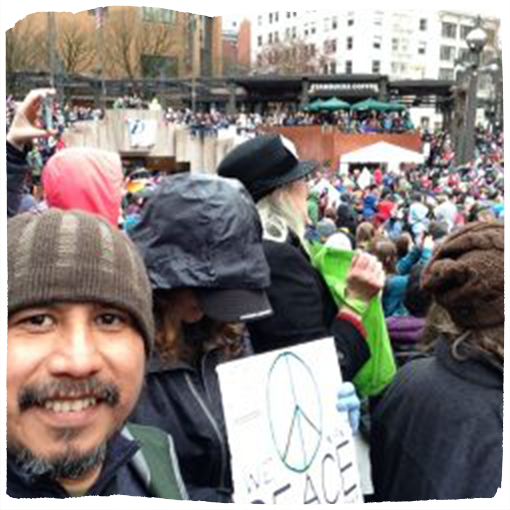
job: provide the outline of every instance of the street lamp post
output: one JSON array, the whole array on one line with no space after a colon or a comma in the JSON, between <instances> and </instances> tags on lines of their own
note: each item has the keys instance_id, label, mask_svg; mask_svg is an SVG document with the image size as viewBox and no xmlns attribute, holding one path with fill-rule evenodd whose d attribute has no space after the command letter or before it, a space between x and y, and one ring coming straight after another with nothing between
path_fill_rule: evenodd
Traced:
<instances>
[{"instance_id":1,"label":"street lamp post","mask_svg":"<svg viewBox=\"0 0 510 510\"><path fill-rule=\"evenodd\" d=\"M466 113L464 125L461 136L458 153L456 156L456 162L458 166L464 165L473 160L475 151L475 127L477 104L477 96L478 80L481 61L481 55L484 47L487 41L487 34L480 26L480 19L477 27L470 31L466 38L466 42L469 48L471 57L471 62L469 72L469 84L466 105Z\"/></svg>"}]
</instances>

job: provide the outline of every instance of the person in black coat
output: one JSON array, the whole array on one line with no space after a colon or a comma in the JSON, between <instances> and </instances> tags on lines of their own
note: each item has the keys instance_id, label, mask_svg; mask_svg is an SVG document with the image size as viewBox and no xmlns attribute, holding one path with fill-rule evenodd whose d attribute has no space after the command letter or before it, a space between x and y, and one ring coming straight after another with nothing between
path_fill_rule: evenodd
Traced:
<instances>
[{"instance_id":1,"label":"person in black coat","mask_svg":"<svg viewBox=\"0 0 510 510\"><path fill-rule=\"evenodd\" d=\"M437 499L493 498L501 484L502 476L504 328L504 224L493 221L469 224L449 236L439 245L421 277L422 287L434 297L434 307L440 307L441 314L435 312L436 322L433 326L439 333L432 357L409 361L398 373L375 408L372 419L371 454L373 479L377 501L411 501Z\"/></svg>"},{"instance_id":2,"label":"person in black coat","mask_svg":"<svg viewBox=\"0 0 510 510\"><path fill-rule=\"evenodd\" d=\"M160 427L173 436L184 482L191 500L215 502L232 502L233 489L228 445L218 378L215 369L221 363L249 353L245 335L240 323L272 314L265 290L270 284L269 270L262 247L260 221L251 197L237 181L198 173L178 175L164 179L144 208L140 221L129 233L142 255L150 277L154 298L157 329L154 354L149 361L145 386L131 420L137 423Z\"/></svg>"},{"instance_id":3,"label":"person in black coat","mask_svg":"<svg viewBox=\"0 0 510 510\"><path fill-rule=\"evenodd\" d=\"M237 178L244 184L256 202L264 230L264 249L271 271L271 285L267 293L275 315L248 325L254 351L260 353L334 335L344 380L351 380L368 359L370 354L360 316L354 311L344 306L340 311L335 304L323 278L313 267L307 252L304 234L308 219L306 203L308 191L306 178L318 168L317 162L299 161L293 143L279 135L262 135L235 147L218 166L219 176ZM354 258L348 280L347 292L351 297L368 301L383 287L384 275L380 263L367 253Z\"/></svg>"}]
</instances>

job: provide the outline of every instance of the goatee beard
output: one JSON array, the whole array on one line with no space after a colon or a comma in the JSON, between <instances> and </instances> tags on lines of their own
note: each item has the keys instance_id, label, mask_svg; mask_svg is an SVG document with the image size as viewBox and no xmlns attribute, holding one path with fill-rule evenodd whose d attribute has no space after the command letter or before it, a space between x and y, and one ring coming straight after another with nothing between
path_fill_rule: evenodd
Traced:
<instances>
[{"instance_id":1,"label":"goatee beard","mask_svg":"<svg viewBox=\"0 0 510 510\"><path fill-rule=\"evenodd\" d=\"M21 446L8 446L8 454L20 471L26 476L31 478L36 477L45 477L55 481L60 480L80 480L86 476L104 463L107 451L107 443L105 442L95 449L85 452L81 452L69 445L64 452L60 454L48 457L42 457L35 454L28 448Z\"/></svg>"}]
</instances>

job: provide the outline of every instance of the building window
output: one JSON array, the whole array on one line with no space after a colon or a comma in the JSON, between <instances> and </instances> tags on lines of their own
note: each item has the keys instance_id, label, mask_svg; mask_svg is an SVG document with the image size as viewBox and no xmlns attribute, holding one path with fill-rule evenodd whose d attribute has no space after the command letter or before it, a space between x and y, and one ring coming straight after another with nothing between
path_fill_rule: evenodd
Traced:
<instances>
[{"instance_id":1,"label":"building window","mask_svg":"<svg viewBox=\"0 0 510 510\"><path fill-rule=\"evenodd\" d=\"M423 55L426 53L426 42L420 42L418 46L418 54Z\"/></svg>"},{"instance_id":2,"label":"building window","mask_svg":"<svg viewBox=\"0 0 510 510\"><path fill-rule=\"evenodd\" d=\"M372 62L372 73L376 74L380 73L380 62L379 60L375 60L373 61Z\"/></svg>"},{"instance_id":3,"label":"building window","mask_svg":"<svg viewBox=\"0 0 510 510\"><path fill-rule=\"evenodd\" d=\"M419 20L419 27L420 31L426 31L427 29L427 19L425 18L423 18Z\"/></svg>"},{"instance_id":4,"label":"building window","mask_svg":"<svg viewBox=\"0 0 510 510\"><path fill-rule=\"evenodd\" d=\"M146 7L142 7L142 18L144 22L166 23L170 24L175 22L175 11L167 9L160 8Z\"/></svg>"},{"instance_id":5,"label":"building window","mask_svg":"<svg viewBox=\"0 0 510 510\"><path fill-rule=\"evenodd\" d=\"M292 39L295 39L297 35L297 31L296 27L292 27Z\"/></svg>"},{"instance_id":6,"label":"building window","mask_svg":"<svg viewBox=\"0 0 510 510\"><path fill-rule=\"evenodd\" d=\"M352 74L353 70L353 68L352 61L346 61L345 66L345 73L348 74Z\"/></svg>"},{"instance_id":7,"label":"building window","mask_svg":"<svg viewBox=\"0 0 510 510\"><path fill-rule=\"evenodd\" d=\"M309 47L309 52L310 56L314 57L316 52L316 48L315 44L310 44Z\"/></svg>"},{"instance_id":8,"label":"building window","mask_svg":"<svg viewBox=\"0 0 510 510\"><path fill-rule=\"evenodd\" d=\"M276 32L274 34L274 42L277 43L279 42L279 34L280 33Z\"/></svg>"},{"instance_id":9,"label":"building window","mask_svg":"<svg viewBox=\"0 0 510 510\"><path fill-rule=\"evenodd\" d=\"M269 23L271 24L273 21L273 13L269 13Z\"/></svg>"},{"instance_id":10,"label":"building window","mask_svg":"<svg viewBox=\"0 0 510 510\"><path fill-rule=\"evenodd\" d=\"M347 21L347 26L353 26L354 24L354 20L353 18L349 18Z\"/></svg>"},{"instance_id":11,"label":"building window","mask_svg":"<svg viewBox=\"0 0 510 510\"><path fill-rule=\"evenodd\" d=\"M332 62L331 64L330 62L330 74L336 74L336 62Z\"/></svg>"},{"instance_id":12,"label":"building window","mask_svg":"<svg viewBox=\"0 0 510 510\"><path fill-rule=\"evenodd\" d=\"M290 38L290 28L287 27L285 31L285 38L288 39Z\"/></svg>"},{"instance_id":13,"label":"building window","mask_svg":"<svg viewBox=\"0 0 510 510\"><path fill-rule=\"evenodd\" d=\"M335 40L325 40L324 43L323 48L324 46L324 52L329 54L330 53L336 53L337 49L337 41Z\"/></svg>"},{"instance_id":14,"label":"building window","mask_svg":"<svg viewBox=\"0 0 510 510\"><path fill-rule=\"evenodd\" d=\"M263 45L263 38L260 34L258 37L258 45L259 47Z\"/></svg>"},{"instance_id":15,"label":"building window","mask_svg":"<svg viewBox=\"0 0 510 510\"><path fill-rule=\"evenodd\" d=\"M142 74L144 78L176 77L178 74L178 60L176 57L172 57L148 55L141 55L141 64Z\"/></svg>"},{"instance_id":16,"label":"building window","mask_svg":"<svg viewBox=\"0 0 510 510\"><path fill-rule=\"evenodd\" d=\"M399 47L399 39L397 38L393 38L392 41L392 51L398 51Z\"/></svg>"},{"instance_id":17,"label":"building window","mask_svg":"<svg viewBox=\"0 0 510 510\"><path fill-rule=\"evenodd\" d=\"M441 46L440 49L440 60L445 61L452 61L454 60L455 52L455 47L449 46Z\"/></svg>"},{"instance_id":18,"label":"building window","mask_svg":"<svg viewBox=\"0 0 510 510\"><path fill-rule=\"evenodd\" d=\"M273 34L271 33L269 33L268 38L268 43L271 44L272 44L273 40Z\"/></svg>"},{"instance_id":19,"label":"building window","mask_svg":"<svg viewBox=\"0 0 510 510\"><path fill-rule=\"evenodd\" d=\"M279 14L280 13L276 12L274 14L274 21L277 22L279 21Z\"/></svg>"},{"instance_id":20,"label":"building window","mask_svg":"<svg viewBox=\"0 0 510 510\"><path fill-rule=\"evenodd\" d=\"M382 41L382 36L378 35L376 35L375 37L374 35L373 47L376 49L381 49Z\"/></svg>"},{"instance_id":21,"label":"building window","mask_svg":"<svg viewBox=\"0 0 510 510\"><path fill-rule=\"evenodd\" d=\"M258 16L258 25L261 26L263 22L263 18L262 16Z\"/></svg>"},{"instance_id":22,"label":"building window","mask_svg":"<svg viewBox=\"0 0 510 510\"><path fill-rule=\"evenodd\" d=\"M297 12L293 12L293 16L296 17L297 16Z\"/></svg>"},{"instance_id":23,"label":"building window","mask_svg":"<svg viewBox=\"0 0 510 510\"><path fill-rule=\"evenodd\" d=\"M337 17L333 17L332 20L332 28L333 30L337 29L338 25L338 19Z\"/></svg>"},{"instance_id":24,"label":"building window","mask_svg":"<svg viewBox=\"0 0 510 510\"><path fill-rule=\"evenodd\" d=\"M460 48L459 51L458 56L460 61L466 62L470 61L470 50L466 48Z\"/></svg>"},{"instance_id":25,"label":"building window","mask_svg":"<svg viewBox=\"0 0 510 510\"><path fill-rule=\"evenodd\" d=\"M315 34L316 32L316 28L315 23L312 23L311 26L311 31L310 29L311 34Z\"/></svg>"},{"instance_id":26,"label":"building window","mask_svg":"<svg viewBox=\"0 0 510 510\"><path fill-rule=\"evenodd\" d=\"M457 26L453 23L442 22L442 36L446 38L453 39L457 38L456 37L457 31Z\"/></svg>"},{"instance_id":27,"label":"building window","mask_svg":"<svg viewBox=\"0 0 510 510\"><path fill-rule=\"evenodd\" d=\"M464 25L461 25L460 28L460 38L464 40L472 29L473 29L473 27Z\"/></svg>"},{"instance_id":28,"label":"building window","mask_svg":"<svg viewBox=\"0 0 510 510\"><path fill-rule=\"evenodd\" d=\"M347 40L347 49L350 50L353 48L353 37L348 37Z\"/></svg>"},{"instance_id":29,"label":"building window","mask_svg":"<svg viewBox=\"0 0 510 510\"><path fill-rule=\"evenodd\" d=\"M291 13L292 12L288 11L287 11L286 15L287 13L287 18L290 18L291 17Z\"/></svg>"},{"instance_id":30,"label":"building window","mask_svg":"<svg viewBox=\"0 0 510 510\"><path fill-rule=\"evenodd\" d=\"M374 18L374 25L379 26L381 26L383 21L383 17L384 13L382 13L379 11L377 11Z\"/></svg>"},{"instance_id":31,"label":"building window","mask_svg":"<svg viewBox=\"0 0 510 510\"><path fill-rule=\"evenodd\" d=\"M440 68L439 73L439 79L442 80L450 80L450 81L454 79L454 69Z\"/></svg>"},{"instance_id":32,"label":"building window","mask_svg":"<svg viewBox=\"0 0 510 510\"><path fill-rule=\"evenodd\" d=\"M329 30L330 19L329 18L325 18L324 21L324 30L325 32L329 31Z\"/></svg>"}]
</instances>

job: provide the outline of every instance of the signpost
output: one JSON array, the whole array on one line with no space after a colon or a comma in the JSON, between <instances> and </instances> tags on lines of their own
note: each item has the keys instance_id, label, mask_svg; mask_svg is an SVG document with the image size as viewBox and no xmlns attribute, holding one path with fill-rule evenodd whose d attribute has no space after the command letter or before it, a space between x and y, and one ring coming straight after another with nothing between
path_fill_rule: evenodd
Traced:
<instances>
[{"instance_id":1,"label":"signpost","mask_svg":"<svg viewBox=\"0 0 510 510\"><path fill-rule=\"evenodd\" d=\"M234 486L234 499L235 503L334 504L363 501L361 492L355 448L351 431L345 416L339 414L336 409L337 393L342 382L333 339L328 338L224 364L218 368L231 455Z\"/></svg>"}]
</instances>

